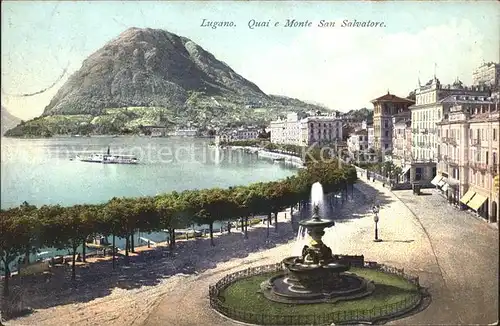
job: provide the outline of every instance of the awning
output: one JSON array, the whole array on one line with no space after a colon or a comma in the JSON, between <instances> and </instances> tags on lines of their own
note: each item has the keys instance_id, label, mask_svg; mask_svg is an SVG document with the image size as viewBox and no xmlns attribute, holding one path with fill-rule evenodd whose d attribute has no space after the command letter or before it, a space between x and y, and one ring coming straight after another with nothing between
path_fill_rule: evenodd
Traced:
<instances>
[{"instance_id":1,"label":"awning","mask_svg":"<svg viewBox=\"0 0 500 326\"><path fill-rule=\"evenodd\" d=\"M487 198L477 193L476 193L474 197L471 199L467 205L468 206L472 208L473 210L477 211L484 203L487 199Z\"/></svg>"},{"instance_id":2,"label":"awning","mask_svg":"<svg viewBox=\"0 0 500 326\"><path fill-rule=\"evenodd\" d=\"M442 191L447 191L449 186L448 182L447 184L446 182L442 188Z\"/></svg>"},{"instance_id":3,"label":"awning","mask_svg":"<svg viewBox=\"0 0 500 326\"><path fill-rule=\"evenodd\" d=\"M446 183L446 182L445 178L442 178L437 184L438 187L443 187Z\"/></svg>"},{"instance_id":4,"label":"awning","mask_svg":"<svg viewBox=\"0 0 500 326\"><path fill-rule=\"evenodd\" d=\"M460 202L464 203L462 204L467 204L472 198L475 194L476 193L472 190L468 190L464 196L460 199Z\"/></svg>"},{"instance_id":5,"label":"awning","mask_svg":"<svg viewBox=\"0 0 500 326\"><path fill-rule=\"evenodd\" d=\"M440 175L436 175L432 181L431 180L431 184L436 185L438 185L438 183L443 177Z\"/></svg>"},{"instance_id":6,"label":"awning","mask_svg":"<svg viewBox=\"0 0 500 326\"><path fill-rule=\"evenodd\" d=\"M405 166L405 168L403 169L401 174L400 175L402 176L406 174L411 168L411 166Z\"/></svg>"}]
</instances>

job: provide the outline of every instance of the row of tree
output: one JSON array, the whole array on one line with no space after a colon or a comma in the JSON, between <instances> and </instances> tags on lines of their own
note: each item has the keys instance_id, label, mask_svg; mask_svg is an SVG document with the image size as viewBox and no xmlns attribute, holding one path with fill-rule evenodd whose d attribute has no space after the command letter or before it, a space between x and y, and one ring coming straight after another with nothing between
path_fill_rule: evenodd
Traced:
<instances>
[{"instance_id":1,"label":"row of tree","mask_svg":"<svg viewBox=\"0 0 500 326\"><path fill-rule=\"evenodd\" d=\"M175 230L196 224L209 226L211 245L215 245L213 237L213 226L216 221L222 222L240 219L244 237L248 237L248 218L254 215L268 215L268 224L274 214L274 224L277 229L277 213L286 208L304 204L309 198L311 185L315 182L321 182L326 193L335 192L347 189L348 185L355 183L357 177L355 169L350 166L341 166L334 161L310 163L296 175L283 180L228 188L217 188L170 193L147 197L129 198L114 198L104 204L64 206L56 205L47 205L36 207L25 202L18 207L0 211L0 257L5 276L4 283L4 293L8 295L8 282L10 275L9 265L24 255L25 263L29 263L29 255L42 248L70 249L73 257L71 278L75 279L75 258L79 247L83 245L82 258L85 262L85 243L87 238L96 235L111 236L114 249L116 237L124 238L126 242L125 251L125 263L128 263L128 252L134 251L133 234L137 232L150 232L164 230L169 232L171 249L175 248ZM113 250L113 269L115 266L115 249Z\"/></svg>"}]
</instances>

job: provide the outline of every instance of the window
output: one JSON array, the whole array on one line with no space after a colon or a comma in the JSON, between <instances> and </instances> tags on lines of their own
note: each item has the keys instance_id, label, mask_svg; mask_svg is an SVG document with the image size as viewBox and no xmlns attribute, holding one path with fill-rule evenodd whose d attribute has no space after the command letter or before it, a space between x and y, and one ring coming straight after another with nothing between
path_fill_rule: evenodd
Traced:
<instances>
[{"instance_id":1,"label":"window","mask_svg":"<svg viewBox=\"0 0 500 326\"><path fill-rule=\"evenodd\" d=\"M384 146L385 149L389 149L387 148L389 147L387 143L385 143Z\"/></svg>"},{"instance_id":2,"label":"window","mask_svg":"<svg viewBox=\"0 0 500 326\"><path fill-rule=\"evenodd\" d=\"M422 168L416 168L415 175L415 181L418 181L422 180Z\"/></svg>"},{"instance_id":3,"label":"window","mask_svg":"<svg viewBox=\"0 0 500 326\"><path fill-rule=\"evenodd\" d=\"M490 152L486 151L485 162L487 166L489 163L489 153Z\"/></svg>"},{"instance_id":4,"label":"window","mask_svg":"<svg viewBox=\"0 0 500 326\"><path fill-rule=\"evenodd\" d=\"M385 137L388 137L389 135L389 131L385 131Z\"/></svg>"},{"instance_id":5,"label":"window","mask_svg":"<svg viewBox=\"0 0 500 326\"><path fill-rule=\"evenodd\" d=\"M493 129L493 140L496 141L496 129Z\"/></svg>"}]
</instances>

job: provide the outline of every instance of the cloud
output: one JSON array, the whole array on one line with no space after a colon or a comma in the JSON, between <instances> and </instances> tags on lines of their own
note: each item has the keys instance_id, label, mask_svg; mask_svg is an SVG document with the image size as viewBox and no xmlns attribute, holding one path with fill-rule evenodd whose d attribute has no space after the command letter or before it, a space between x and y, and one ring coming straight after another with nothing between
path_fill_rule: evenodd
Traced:
<instances>
[{"instance_id":1,"label":"cloud","mask_svg":"<svg viewBox=\"0 0 500 326\"><path fill-rule=\"evenodd\" d=\"M434 75L434 63L437 63L437 74L442 83L451 83L458 77L467 84L472 82L472 70L485 59L498 57L498 49L487 45L480 32L467 20L454 20L449 23L430 27L415 33L402 32L390 34L381 29L343 28L322 29L318 28L310 29L302 33L290 44L281 44L270 49L264 56L259 58L259 68L244 75L256 83L266 92L286 95L323 103L332 108L344 110L366 106L371 107L369 101L385 93L387 89L400 96L405 96L416 87L419 76L423 84Z\"/></svg>"}]
</instances>

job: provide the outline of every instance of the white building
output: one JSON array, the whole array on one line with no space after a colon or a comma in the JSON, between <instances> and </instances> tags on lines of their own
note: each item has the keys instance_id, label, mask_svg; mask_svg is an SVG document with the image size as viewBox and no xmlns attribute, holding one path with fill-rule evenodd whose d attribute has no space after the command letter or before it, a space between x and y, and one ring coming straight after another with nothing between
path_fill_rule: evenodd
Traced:
<instances>
[{"instance_id":1,"label":"white building","mask_svg":"<svg viewBox=\"0 0 500 326\"><path fill-rule=\"evenodd\" d=\"M367 130L360 130L355 132L350 135L347 141L348 151L351 153L363 152L368 150L368 134Z\"/></svg>"},{"instance_id":2,"label":"white building","mask_svg":"<svg viewBox=\"0 0 500 326\"><path fill-rule=\"evenodd\" d=\"M318 115L309 117L299 120L296 113L287 114L287 119L281 119L271 122L270 126L271 136L271 142L279 144L289 144L301 146L306 146L314 143L323 144L331 143L342 140L342 120L335 115Z\"/></svg>"},{"instance_id":3,"label":"white building","mask_svg":"<svg viewBox=\"0 0 500 326\"><path fill-rule=\"evenodd\" d=\"M473 85L486 85L496 87L499 85L500 79L500 64L491 62L487 62L489 63L484 63L473 71Z\"/></svg>"},{"instance_id":4,"label":"white building","mask_svg":"<svg viewBox=\"0 0 500 326\"><path fill-rule=\"evenodd\" d=\"M286 144L301 145L300 126L300 122L297 113L289 113L285 119L280 119L271 122L269 127L271 134L270 142L278 144Z\"/></svg>"},{"instance_id":5,"label":"white building","mask_svg":"<svg viewBox=\"0 0 500 326\"><path fill-rule=\"evenodd\" d=\"M375 134L374 128L373 124L367 124L367 132L368 148L374 148Z\"/></svg>"}]
</instances>

